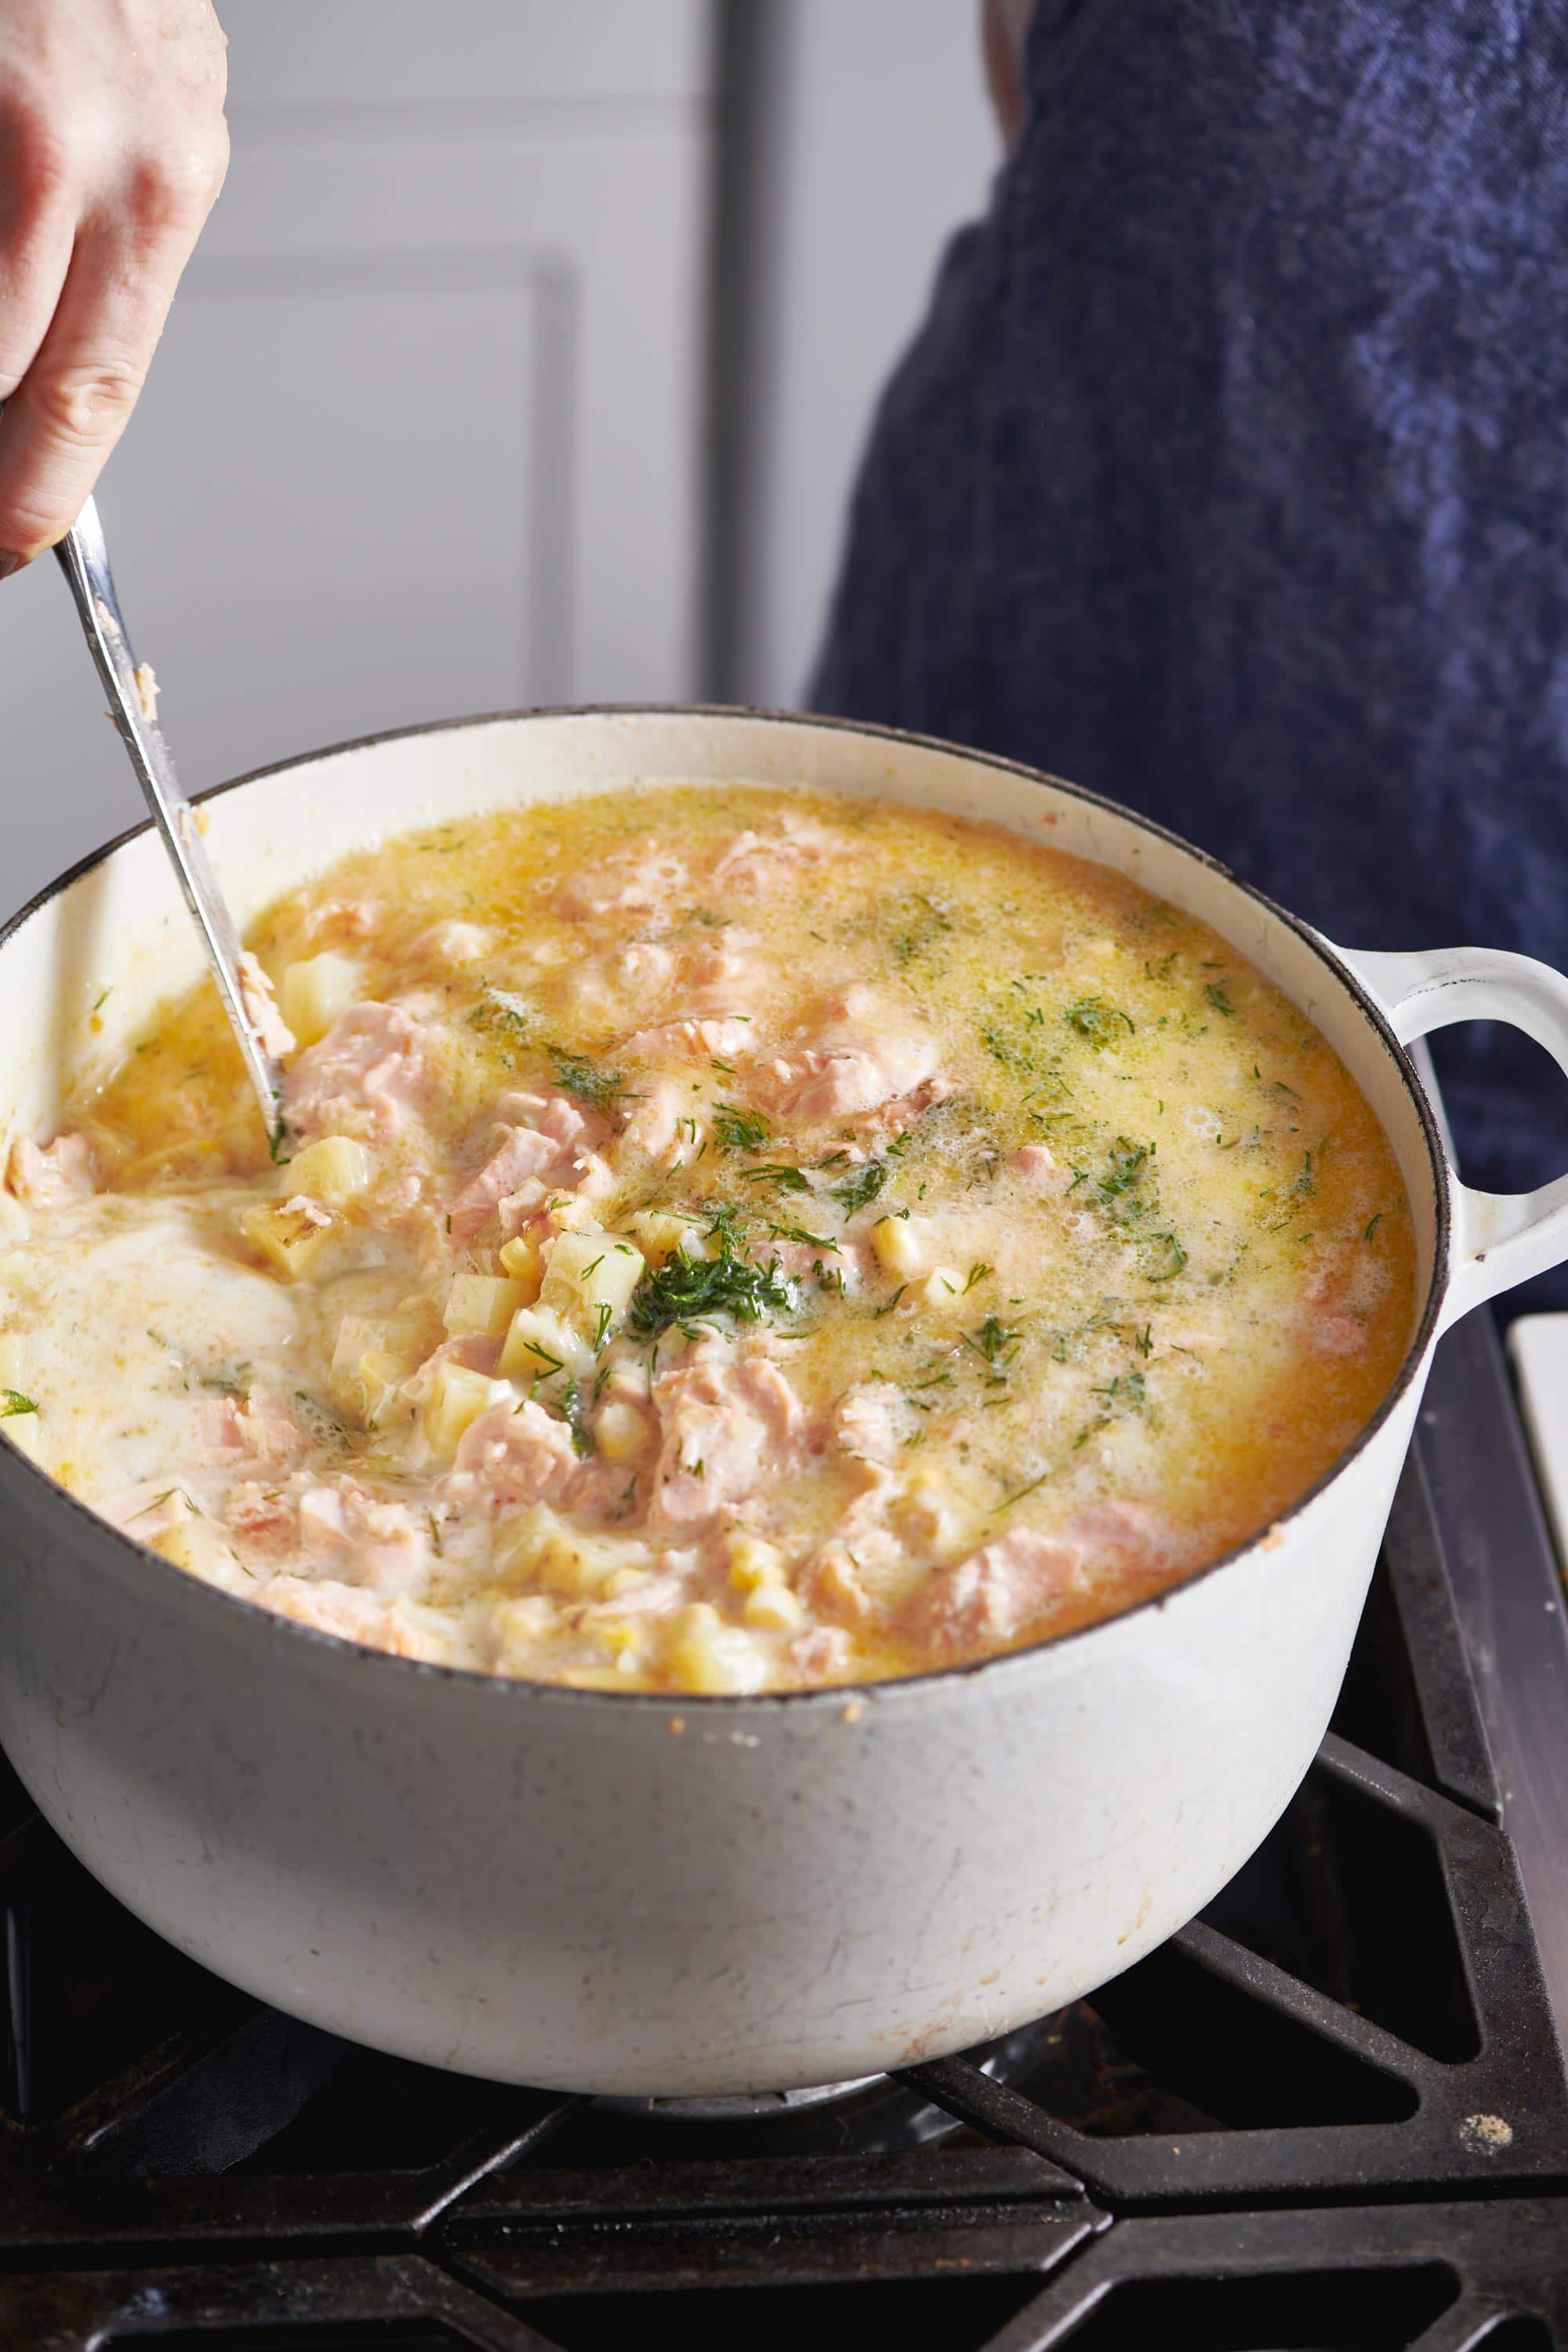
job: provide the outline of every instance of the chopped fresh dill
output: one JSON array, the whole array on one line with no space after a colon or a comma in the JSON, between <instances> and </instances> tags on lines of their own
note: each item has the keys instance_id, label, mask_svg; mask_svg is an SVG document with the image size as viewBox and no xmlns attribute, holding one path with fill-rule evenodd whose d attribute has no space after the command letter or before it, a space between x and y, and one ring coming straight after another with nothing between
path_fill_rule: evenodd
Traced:
<instances>
[{"instance_id":1,"label":"chopped fresh dill","mask_svg":"<svg viewBox=\"0 0 1568 2352\"><path fill-rule=\"evenodd\" d=\"M1047 1481L1052 1473L1047 1470L1043 1472L1026 1485L1008 1495L997 1505L991 1516L999 1516Z\"/></svg>"},{"instance_id":2,"label":"chopped fresh dill","mask_svg":"<svg viewBox=\"0 0 1568 2352\"><path fill-rule=\"evenodd\" d=\"M758 1114L738 1106L716 1104L713 1113L713 1129L715 1139L725 1149L752 1152L761 1150L767 1142L769 1132L767 1122ZM724 1066L715 1063L714 1066L721 1069Z\"/></svg>"},{"instance_id":3,"label":"chopped fresh dill","mask_svg":"<svg viewBox=\"0 0 1568 2352\"><path fill-rule=\"evenodd\" d=\"M579 1458L585 1458L595 1451L595 1441L584 1419L584 1406L579 1384L575 1377L569 1375L563 1385L561 1402L562 1415L570 1429L574 1449Z\"/></svg>"},{"instance_id":4,"label":"chopped fresh dill","mask_svg":"<svg viewBox=\"0 0 1568 2352\"><path fill-rule=\"evenodd\" d=\"M872 1158L829 1189L832 1198L840 1204L847 1218L878 1198L887 1183L890 1171L885 1162Z\"/></svg>"},{"instance_id":5,"label":"chopped fresh dill","mask_svg":"<svg viewBox=\"0 0 1568 2352\"><path fill-rule=\"evenodd\" d=\"M796 1305L795 1290L775 1259L764 1268L741 1255L735 1244L732 1210L726 1218L716 1212L710 1233L721 1240L720 1255L707 1259L689 1258L678 1251L659 1267L647 1272L632 1297L629 1324L641 1337L655 1338L668 1328L722 1316L753 1323L770 1315L793 1313Z\"/></svg>"},{"instance_id":6,"label":"chopped fresh dill","mask_svg":"<svg viewBox=\"0 0 1568 2352\"><path fill-rule=\"evenodd\" d=\"M1381 1221L1383 1213L1375 1213L1368 1223L1363 1234L1363 1240L1369 1244L1373 1238L1377 1227Z\"/></svg>"},{"instance_id":7,"label":"chopped fresh dill","mask_svg":"<svg viewBox=\"0 0 1568 2352\"><path fill-rule=\"evenodd\" d=\"M622 1074L595 1064L582 1055L552 1045L545 1048L552 1064L556 1083L565 1091L601 1109L625 1092Z\"/></svg>"},{"instance_id":8,"label":"chopped fresh dill","mask_svg":"<svg viewBox=\"0 0 1568 2352\"><path fill-rule=\"evenodd\" d=\"M965 1295L993 1273L994 1269L991 1265L983 1262L978 1262L972 1265L961 1295Z\"/></svg>"},{"instance_id":9,"label":"chopped fresh dill","mask_svg":"<svg viewBox=\"0 0 1568 2352\"><path fill-rule=\"evenodd\" d=\"M807 1193L812 1190L808 1180L799 1167L785 1163L766 1163L742 1171L742 1181L764 1182L777 1189Z\"/></svg>"},{"instance_id":10,"label":"chopped fresh dill","mask_svg":"<svg viewBox=\"0 0 1568 2352\"><path fill-rule=\"evenodd\" d=\"M891 1313L909 1286L905 1283L899 1286L887 1302L874 1311L874 1319L879 1319Z\"/></svg>"},{"instance_id":11,"label":"chopped fresh dill","mask_svg":"<svg viewBox=\"0 0 1568 2352\"><path fill-rule=\"evenodd\" d=\"M963 1343L982 1357L988 1365L1006 1367L1012 1363L1021 1334L1006 1326L993 1313L985 1318L976 1332L961 1335Z\"/></svg>"},{"instance_id":12,"label":"chopped fresh dill","mask_svg":"<svg viewBox=\"0 0 1568 2352\"><path fill-rule=\"evenodd\" d=\"M1204 993L1206 1001L1218 1013L1227 1018L1234 1017L1234 1008L1229 1000L1224 982L1210 982L1205 984Z\"/></svg>"},{"instance_id":13,"label":"chopped fresh dill","mask_svg":"<svg viewBox=\"0 0 1568 2352\"><path fill-rule=\"evenodd\" d=\"M19 1391L8 1387L0 1390L0 1418L37 1414L39 1409L36 1402Z\"/></svg>"},{"instance_id":14,"label":"chopped fresh dill","mask_svg":"<svg viewBox=\"0 0 1568 2352\"><path fill-rule=\"evenodd\" d=\"M597 1357L602 1351L605 1343L613 1311L608 1301L600 1301L596 1308L596 1326L593 1342L594 1354Z\"/></svg>"},{"instance_id":15,"label":"chopped fresh dill","mask_svg":"<svg viewBox=\"0 0 1568 2352\"><path fill-rule=\"evenodd\" d=\"M1147 1237L1141 1246L1143 1253L1143 1259L1140 1269L1145 1280L1152 1283L1170 1280L1180 1275L1188 1263L1188 1253L1173 1232L1165 1231Z\"/></svg>"},{"instance_id":16,"label":"chopped fresh dill","mask_svg":"<svg viewBox=\"0 0 1568 2352\"><path fill-rule=\"evenodd\" d=\"M770 1223L768 1229L774 1237L837 1254L838 1249L838 1244L831 1238L812 1234L802 1228Z\"/></svg>"},{"instance_id":17,"label":"chopped fresh dill","mask_svg":"<svg viewBox=\"0 0 1568 2352\"><path fill-rule=\"evenodd\" d=\"M1136 1026L1130 1015L1096 995L1090 995L1064 1009L1061 1016L1065 1024L1078 1034L1098 1048L1109 1044L1118 1033L1119 1024L1131 1034Z\"/></svg>"}]
</instances>

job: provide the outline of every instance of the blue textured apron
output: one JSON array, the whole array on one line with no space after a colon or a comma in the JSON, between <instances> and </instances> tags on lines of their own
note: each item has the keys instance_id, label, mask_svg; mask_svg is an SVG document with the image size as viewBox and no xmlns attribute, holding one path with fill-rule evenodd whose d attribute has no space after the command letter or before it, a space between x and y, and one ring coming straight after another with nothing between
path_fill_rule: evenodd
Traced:
<instances>
[{"instance_id":1,"label":"blue textured apron","mask_svg":"<svg viewBox=\"0 0 1568 2352\"><path fill-rule=\"evenodd\" d=\"M1492 0L1041 0L1027 47L1028 116L984 220L953 242L921 331L883 398L860 478L814 707L933 731L1055 770L1168 823L1345 944L1392 949L1481 941L1568 963L1568 5ZM1568 1085L1518 1033L1483 1024L1435 1044L1467 1179L1516 1191L1568 1170Z\"/></svg>"}]
</instances>

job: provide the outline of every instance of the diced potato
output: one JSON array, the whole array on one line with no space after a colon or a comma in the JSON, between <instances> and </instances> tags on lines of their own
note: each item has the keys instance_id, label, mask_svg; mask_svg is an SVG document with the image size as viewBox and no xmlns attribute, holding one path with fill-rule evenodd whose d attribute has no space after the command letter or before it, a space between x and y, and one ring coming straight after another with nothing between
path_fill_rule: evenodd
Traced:
<instances>
[{"instance_id":1,"label":"diced potato","mask_svg":"<svg viewBox=\"0 0 1568 2352\"><path fill-rule=\"evenodd\" d=\"M283 1174L290 1194L298 1193L315 1199L330 1209L342 1209L369 1188L374 1174L373 1160L363 1144L348 1137L328 1135L296 1152Z\"/></svg>"},{"instance_id":2,"label":"diced potato","mask_svg":"<svg viewBox=\"0 0 1568 2352\"><path fill-rule=\"evenodd\" d=\"M151 1546L174 1565L205 1581L231 1591L243 1590L249 1580L234 1552L212 1521L189 1511L174 1525L153 1536Z\"/></svg>"},{"instance_id":3,"label":"diced potato","mask_svg":"<svg viewBox=\"0 0 1568 2352\"><path fill-rule=\"evenodd\" d=\"M319 1209L302 1195L293 1195L286 1202L254 1205L240 1219L242 1233L287 1281L304 1277L320 1258L332 1231L333 1220L324 1209Z\"/></svg>"},{"instance_id":4,"label":"diced potato","mask_svg":"<svg viewBox=\"0 0 1568 2352\"><path fill-rule=\"evenodd\" d=\"M28 1412L6 1412L0 1419L0 1430L17 1448L34 1461L42 1461L45 1446L40 1412L35 1411Z\"/></svg>"},{"instance_id":5,"label":"diced potato","mask_svg":"<svg viewBox=\"0 0 1568 2352\"><path fill-rule=\"evenodd\" d=\"M679 1688L700 1695L743 1695L758 1690L766 1678L767 1667L763 1653L743 1629L726 1623L710 1604L697 1602L683 1611L679 1631L667 1659L669 1674Z\"/></svg>"},{"instance_id":6,"label":"diced potato","mask_svg":"<svg viewBox=\"0 0 1568 2352\"><path fill-rule=\"evenodd\" d=\"M870 1238L877 1256L886 1270L903 1280L919 1274L925 1265L926 1229L922 1220L886 1216L875 1223Z\"/></svg>"},{"instance_id":7,"label":"diced potato","mask_svg":"<svg viewBox=\"0 0 1568 2352\"><path fill-rule=\"evenodd\" d=\"M542 1277L542 1266L537 1244L528 1236L519 1235L505 1243L500 1253L500 1264L507 1274L523 1287L519 1305L532 1305L538 1298Z\"/></svg>"},{"instance_id":8,"label":"diced potato","mask_svg":"<svg viewBox=\"0 0 1568 2352\"><path fill-rule=\"evenodd\" d=\"M628 1220L647 1262L658 1267L679 1250L694 1258L704 1254L700 1235L688 1220L664 1212L643 1211Z\"/></svg>"},{"instance_id":9,"label":"diced potato","mask_svg":"<svg viewBox=\"0 0 1568 2352\"><path fill-rule=\"evenodd\" d=\"M598 1453L606 1460L618 1463L631 1459L641 1451L647 1439L649 1424L646 1416L627 1401L613 1399L601 1409L594 1427L594 1433Z\"/></svg>"},{"instance_id":10,"label":"diced potato","mask_svg":"<svg viewBox=\"0 0 1568 2352\"><path fill-rule=\"evenodd\" d=\"M731 1583L741 1591L749 1592L765 1581L781 1580L784 1570L784 1557L777 1547L746 1530L738 1529L731 1534L727 1545Z\"/></svg>"},{"instance_id":11,"label":"diced potato","mask_svg":"<svg viewBox=\"0 0 1568 2352\"><path fill-rule=\"evenodd\" d=\"M498 1338L504 1336L517 1310L527 1303L527 1285L512 1277L458 1272L452 1276L444 1312L445 1328L453 1336L482 1335Z\"/></svg>"},{"instance_id":12,"label":"diced potato","mask_svg":"<svg viewBox=\"0 0 1568 2352\"><path fill-rule=\"evenodd\" d=\"M779 1632L793 1630L801 1623L804 1614L803 1604L793 1590L783 1581L762 1582L747 1595L742 1611L746 1622L759 1630Z\"/></svg>"},{"instance_id":13,"label":"diced potato","mask_svg":"<svg viewBox=\"0 0 1568 2352\"><path fill-rule=\"evenodd\" d=\"M445 1455L454 1454L465 1431L493 1402L509 1397L510 1392L501 1384L471 1369L446 1360L437 1365L422 1412L425 1434L436 1454Z\"/></svg>"},{"instance_id":14,"label":"diced potato","mask_svg":"<svg viewBox=\"0 0 1568 2352\"><path fill-rule=\"evenodd\" d=\"M530 1381L560 1370L580 1377L593 1370L594 1352L590 1343L561 1320L558 1315L543 1304L520 1307L512 1317L500 1356L499 1370L506 1379Z\"/></svg>"},{"instance_id":15,"label":"diced potato","mask_svg":"<svg viewBox=\"0 0 1568 2352\"><path fill-rule=\"evenodd\" d=\"M363 993L361 971L353 959L329 950L285 967L278 987L278 1004L283 1019L301 1047L317 1043Z\"/></svg>"},{"instance_id":16,"label":"diced potato","mask_svg":"<svg viewBox=\"0 0 1568 2352\"><path fill-rule=\"evenodd\" d=\"M954 1306L963 1295L966 1285L966 1277L951 1267L938 1266L933 1268L921 1287L921 1297L927 1306L944 1309Z\"/></svg>"},{"instance_id":17,"label":"diced potato","mask_svg":"<svg viewBox=\"0 0 1568 2352\"><path fill-rule=\"evenodd\" d=\"M541 1289L540 1303L587 1340L593 1352L597 1352L620 1324L647 1263L639 1250L599 1230L560 1233L552 1248Z\"/></svg>"}]
</instances>

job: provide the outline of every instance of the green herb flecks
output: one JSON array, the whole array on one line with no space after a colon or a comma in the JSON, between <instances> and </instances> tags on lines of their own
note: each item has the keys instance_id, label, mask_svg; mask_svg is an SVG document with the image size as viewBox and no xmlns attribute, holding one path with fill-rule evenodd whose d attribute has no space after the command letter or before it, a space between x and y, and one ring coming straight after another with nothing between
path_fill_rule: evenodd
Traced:
<instances>
[{"instance_id":1,"label":"green herb flecks","mask_svg":"<svg viewBox=\"0 0 1568 2352\"><path fill-rule=\"evenodd\" d=\"M878 1198L884 1189L891 1172L885 1162L872 1158L829 1189L832 1197L842 1208L847 1218L851 1216Z\"/></svg>"},{"instance_id":2,"label":"green herb flecks","mask_svg":"<svg viewBox=\"0 0 1568 2352\"><path fill-rule=\"evenodd\" d=\"M569 1376L563 1385L561 1402L562 1415L570 1429L574 1449L579 1458L586 1458L595 1452L595 1440L584 1418L585 1409L579 1384L574 1376Z\"/></svg>"},{"instance_id":3,"label":"green herb flecks","mask_svg":"<svg viewBox=\"0 0 1568 2352\"><path fill-rule=\"evenodd\" d=\"M1173 1279L1183 1272L1188 1262L1188 1252L1172 1231L1164 1231L1146 1237L1140 1244L1140 1271L1144 1280L1150 1283L1161 1283Z\"/></svg>"},{"instance_id":4,"label":"green herb flecks","mask_svg":"<svg viewBox=\"0 0 1568 2352\"><path fill-rule=\"evenodd\" d=\"M1079 1432L1074 1442L1074 1451L1081 1447L1094 1436L1100 1433L1117 1419L1128 1414L1143 1413L1147 1404L1145 1376L1142 1370L1132 1370L1091 1391L1104 1401L1100 1413Z\"/></svg>"},{"instance_id":5,"label":"green herb flecks","mask_svg":"<svg viewBox=\"0 0 1568 2352\"><path fill-rule=\"evenodd\" d=\"M1021 1335L1017 1330L1005 1326L994 1313L986 1317L974 1333L962 1333L963 1343L978 1354L989 1367L1005 1369L1010 1366L1016 1356Z\"/></svg>"},{"instance_id":6,"label":"green herb flecks","mask_svg":"<svg viewBox=\"0 0 1568 2352\"><path fill-rule=\"evenodd\" d=\"M807 1178L799 1167L785 1163L766 1163L740 1171L744 1181L765 1183L775 1189L809 1194L812 1189Z\"/></svg>"},{"instance_id":7,"label":"green herb flecks","mask_svg":"<svg viewBox=\"0 0 1568 2352\"><path fill-rule=\"evenodd\" d=\"M1097 995L1091 995L1063 1010L1062 1020L1074 1033L1098 1049L1104 1047L1125 1030L1129 1034L1134 1032L1135 1024L1130 1015Z\"/></svg>"},{"instance_id":8,"label":"green herb flecks","mask_svg":"<svg viewBox=\"0 0 1568 2352\"><path fill-rule=\"evenodd\" d=\"M1221 982L1210 982L1205 984L1204 993L1205 1000L1215 1012L1227 1018L1234 1018L1235 1009L1229 1000L1225 984Z\"/></svg>"},{"instance_id":9,"label":"green herb flecks","mask_svg":"<svg viewBox=\"0 0 1568 2352\"><path fill-rule=\"evenodd\" d=\"M940 903L922 894L916 894L901 905L898 919L901 926L893 935L892 943L895 954L900 961L909 961L930 949L936 940L953 928L950 915Z\"/></svg>"},{"instance_id":10,"label":"green herb flecks","mask_svg":"<svg viewBox=\"0 0 1568 2352\"><path fill-rule=\"evenodd\" d=\"M37 1413L39 1409L36 1402L14 1388L0 1389L0 1419Z\"/></svg>"},{"instance_id":11,"label":"green herb flecks","mask_svg":"<svg viewBox=\"0 0 1568 2352\"><path fill-rule=\"evenodd\" d=\"M715 1140L724 1149L754 1153L765 1147L769 1136L768 1124L760 1115L742 1107L721 1103L714 1106L712 1125Z\"/></svg>"},{"instance_id":12,"label":"green herb flecks","mask_svg":"<svg viewBox=\"0 0 1568 2352\"><path fill-rule=\"evenodd\" d=\"M797 1304L795 1289L775 1259L764 1267L741 1255L734 1240L732 1211L726 1216L717 1211L711 1233L720 1240L720 1254L709 1259L689 1258L678 1250L662 1266L647 1272L633 1296L628 1317L629 1327L641 1337L654 1339L672 1326L687 1326L721 1317L742 1322L757 1322L769 1317L794 1313Z\"/></svg>"},{"instance_id":13,"label":"green herb flecks","mask_svg":"<svg viewBox=\"0 0 1568 2352\"><path fill-rule=\"evenodd\" d=\"M583 1055L552 1045L546 1048L558 1087L601 1111L625 1092L623 1074L593 1062Z\"/></svg>"}]
</instances>

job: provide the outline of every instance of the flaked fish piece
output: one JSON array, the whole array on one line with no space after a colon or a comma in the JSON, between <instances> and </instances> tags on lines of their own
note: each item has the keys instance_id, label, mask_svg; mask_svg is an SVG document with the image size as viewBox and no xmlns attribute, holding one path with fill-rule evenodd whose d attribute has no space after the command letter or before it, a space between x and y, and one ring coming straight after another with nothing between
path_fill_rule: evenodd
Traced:
<instances>
[{"instance_id":1,"label":"flaked fish piece","mask_svg":"<svg viewBox=\"0 0 1568 2352\"><path fill-rule=\"evenodd\" d=\"M500 1403L478 1416L458 1442L454 1467L435 1490L442 1506L457 1509L510 1510L559 1495L579 1466L567 1423L531 1399L519 1406Z\"/></svg>"},{"instance_id":2,"label":"flaked fish piece","mask_svg":"<svg viewBox=\"0 0 1568 2352\"><path fill-rule=\"evenodd\" d=\"M425 1081L426 1045L423 1025L398 1005L374 1002L350 1007L320 1042L297 1055L285 1081L285 1119L292 1136L305 1141L327 1134L344 1134L369 1140L387 1140L405 1129L419 1101Z\"/></svg>"},{"instance_id":3,"label":"flaked fish piece","mask_svg":"<svg viewBox=\"0 0 1568 2352\"><path fill-rule=\"evenodd\" d=\"M29 1206L48 1208L88 1197L97 1191L97 1173L93 1151L86 1137L66 1132L43 1148L28 1138L19 1139L13 1147L9 1160L8 1185L13 1193Z\"/></svg>"},{"instance_id":4,"label":"flaked fish piece","mask_svg":"<svg viewBox=\"0 0 1568 2352\"><path fill-rule=\"evenodd\" d=\"M554 887L552 901L557 912L570 919L578 920L620 915L647 914L668 905L672 895L686 890L690 881L686 861L671 851L647 843L566 877Z\"/></svg>"},{"instance_id":5,"label":"flaked fish piece","mask_svg":"<svg viewBox=\"0 0 1568 2352\"><path fill-rule=\"evenodd\" d=\"M804 1429L804 1408L785 1376L762 1355L741 1356L724 1341L701 1343L678 1369L660 1377L653 1391L660 1428L658 1453L653 1473L649 1520L686 1530L694 1529L745 1498L784 1466Z\"/></svg>"}]
</instances>

